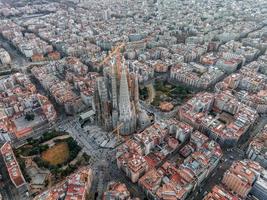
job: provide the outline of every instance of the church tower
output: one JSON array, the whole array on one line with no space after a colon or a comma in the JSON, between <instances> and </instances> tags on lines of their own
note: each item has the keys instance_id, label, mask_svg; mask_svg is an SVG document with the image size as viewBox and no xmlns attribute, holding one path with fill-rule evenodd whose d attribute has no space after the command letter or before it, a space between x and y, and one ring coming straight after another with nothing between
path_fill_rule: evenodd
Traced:
<instances>
[{"instance_id":1,"label":"church tower","mask_svg":"<svg viewBox=\"0 0 267 200\"><path fill-rule=\"evenodd\" d=\"M121 134L127 134L131 133L132 128L131 127L131 123L133 115L131 107L129 91L127 76L125 66L125 65L123 62L121 77L120 83L119 104L119 122L123 124L120 130L121 132Z\"/></svg>"},{"instance_id":2,"label":"church tower","mask_svg":"<svg viewBox=\"0 0 267 200\"><path fill-rule=\"evenodd\" d=\"M104 68L103 73L103 77L98 77L97 84L94 101L95 101L96 109L97 120L98 124L105 127L105 130L111 131L120 126L120 135L128 135L134 133L138 127L138 123L142 129L144 127L143 122L147 120L146 112L142 109L139 103L139 95L138 78L135 73L128 73L127 66L123 57L122 58L119 52L111 61L109 67Z\"/></svg>"}]
</instances>

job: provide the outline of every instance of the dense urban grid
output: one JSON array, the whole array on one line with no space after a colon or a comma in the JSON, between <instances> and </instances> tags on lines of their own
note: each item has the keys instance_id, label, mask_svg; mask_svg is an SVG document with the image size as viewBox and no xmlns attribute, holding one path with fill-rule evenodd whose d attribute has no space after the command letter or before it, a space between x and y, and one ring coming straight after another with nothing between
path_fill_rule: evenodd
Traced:
<instances>
[{"instance_id":1,"label":"dense urban grid","mask_svg":"<svg viewBox=\"0 0 267 200\"><path fill-rule=\"evenodd\" d=\"M191 200L267 200L267 0L75 0L0 0L0 200Z\"/></svg>"}]
</instances>

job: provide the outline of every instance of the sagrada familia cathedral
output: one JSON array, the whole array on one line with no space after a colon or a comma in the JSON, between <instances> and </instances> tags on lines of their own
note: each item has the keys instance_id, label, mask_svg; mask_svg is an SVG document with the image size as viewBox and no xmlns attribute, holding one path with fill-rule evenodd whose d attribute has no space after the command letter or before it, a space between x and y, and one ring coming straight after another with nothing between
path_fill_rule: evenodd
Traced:
<instances>
[{"instance_id":1,"label":"sagrada familia cathedral","mask_svg":"<svg viewBox=\"0 0 267 200\"><path fill-rule=\"evenodd\" d=\"M121 63L119 59L112 59L109 67L104 68L103 74L104 73L103 77L99 77L97 80L96 89L94 100L95 107L97 120L98 124L102 126L105 130L110 131L120 126L120 135L128 135L134 133L138 129L142 129L150 123L150 119L146 112L140 107L139 98L139 88L137 76L134 72L129 73L128 68L123 57Z\"/></svg>"}]
</instances>

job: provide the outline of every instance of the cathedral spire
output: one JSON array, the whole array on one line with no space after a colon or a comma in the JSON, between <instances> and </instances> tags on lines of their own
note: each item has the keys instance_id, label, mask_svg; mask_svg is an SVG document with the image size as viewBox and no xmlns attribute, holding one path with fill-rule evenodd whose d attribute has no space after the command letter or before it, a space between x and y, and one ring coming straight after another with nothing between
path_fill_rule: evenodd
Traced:
<instances>
[{"instance_id":1,"label":"cathedral spire","mask_svg":"<svg viewBox=\"0 0 267 200\"><path fill-rule=\"evenodd\" d=\"M120 91L119 104L120 118L124 118L129 115L131 114L130 99L128 84L127 76L126 71L126 70L124 62L122 66L122 71L120 83Z\"/></svg>"},{"instance_id":2,"label":"cathedral spire","mask_svg":"<svg viewBox=\"0 0 267 200\"><path fill-rule=\"evenodd\" d=\"M132 122L134 116L133 115L131 107L129 91L127 76L126 72L125 63L123 63L122 68L121 78L120 83L120 88L119 107L119 120L123 125L120 130L122 134L128 134L132 132L133 131Z\"/></svg>"},{"instance_id":3,"label":"cathedral spire","mask_svg":"<svg viewBox=\"0 0 267 200\"><path fill-rule=\"evenodd\" d=\"M118 101L117 96L117 83L116 78L117 80L117 75L115 67L117 66L115 66L115 62L113 59L111 62L111 87L112 99L113 109L117 109L117 104L118 106L117 101Z\"/></svg>"}]
</instances>

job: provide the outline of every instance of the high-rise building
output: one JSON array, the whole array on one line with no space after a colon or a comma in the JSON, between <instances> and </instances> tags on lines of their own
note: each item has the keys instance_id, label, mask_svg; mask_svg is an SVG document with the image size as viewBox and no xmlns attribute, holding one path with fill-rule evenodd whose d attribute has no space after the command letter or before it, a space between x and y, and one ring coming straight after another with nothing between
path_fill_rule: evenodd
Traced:
<instances>
[{"instance_id":1,"label":"high-rise building","mask_svg":"<svg viewBox=\"0 0 267 200\"><path fill-rule=\"evenodd\" d=\"M79 169L68 176L68 177L57 184L51 187L47 190L36 196L35 196L33 200L57 200L61 199L68 200L86 200L91 188L92 183L93 179L93 172L91 168L87 167L82 167L84 168L79 168Z\"/></svg>"},{"instance_id":2,"label":"high-rise building","mask_svg":"<svg viewBox=\"0 0 267 200\"><path fill-rule=\"evenodd\" d=\"M203 200L239 200L239 198L235 196L228 191L222 186L218 185L215 185L212 189L212 191L205 196Z\"/></svg>"},{"instance_id":3,"label":"high-rise building","mask_svg":"<svg viewBox=\"0 0 267 200\"><path fill-rule=\"evenodd\" d=\"M267 140L267 125L265 125L265 126L261 132L255 137L252 140L249 144L248 148L247 149L247 157L250 159L260 163L263 167L267 168L267 156L266 152Z\"/></svg>"},{"instance_id":4,"label":"high-rise building","mask_svg":"<svg viewBox=\"0 0 267 200\"><path fill-rule=\"evenodd\" d=\"M104 127L108 132L118 127L119 127L121 135L127 135L133 133L138 128L142 129L146 127L149 123L150 119L144 110L141 109L139 102L139 89L137 76L133 72L129 73L128 68L123 58L121 63L117 56L117 59L112 59L109 67L104 68L103 77L99 77L97 81L97 86L94 99L98 124Z\"/></svg>"},{"instance_id":5,"label":"high-rise building","mask_svg":"<svg viewBox=\"0 0 267 200\"><path fill-rule=\"evenodd\" d=\"M139 198L131 198L131 195L129 191L124 183L116 182L110 182L107 187L107 190L104 192L102 200L106 200L139 200Z\"/></svg>"},{"instance_id":6,"label":"high-rise building","mask_svg":"<svg viewBox=\"0 0 267 200\"><path fill-rule=\"evenodd\" d=\"M254 183L262 170L262 167L256 162L249 160L244 160L242 161L238 161L234 162L230 169L225 172L222 182L227 188L228 189L232 191L236 194L242 198L246 198L248 194L251 190Z\"/></svg>"},{"instance_id":7,"label":"high-rise building","mask_svg":"<svg viewBox=\"0 0 267 200\"><path fill-rule=\"evenodd\" d=\"M6 142L0 149L0 154L2 155L7 171L8 174L11 181L15 187L19 195L19 198L22 200L27 200L29 199L29 195L28 191L29 187L26 181L25 180L20 168L19 163L18 163L15 155L12 149L11 143L10 142Z\"/></svg>"},{"instance_id":8,"label":"high-rise building","mask_svg":"<svg viewBox=\"0 0 267 200\"><path fill-rule=\"evenodd\" d=\"M251 194L257 198L259 200L266 200L267 198L267 171L265 170L263 170L260 176L254 184L251 191Z\"/></svg>"}]
</instances>

